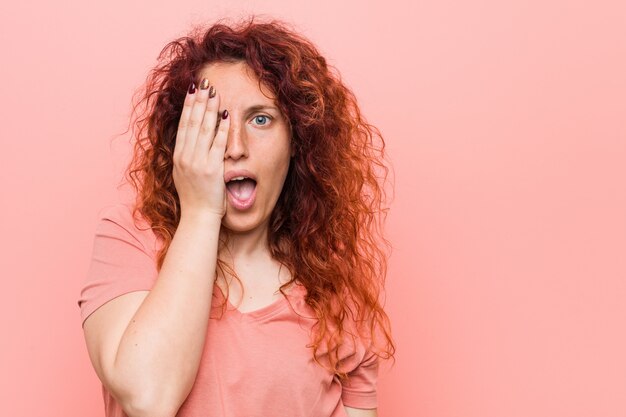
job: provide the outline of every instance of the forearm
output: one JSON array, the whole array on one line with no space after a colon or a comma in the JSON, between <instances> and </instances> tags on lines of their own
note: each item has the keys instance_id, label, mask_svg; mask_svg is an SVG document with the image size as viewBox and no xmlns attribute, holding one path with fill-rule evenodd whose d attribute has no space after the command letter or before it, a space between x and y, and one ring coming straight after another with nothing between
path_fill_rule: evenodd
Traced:
<instances>
[{"instance_id":1,"label":"forearm","mask_svg":"<svg viewBox=\"0 0 626 417\"><path fill-rule=\"evenodd\" d=\"M156 282L129 324L121 339L114 364L114 384L129 402L129 407L162 411L180 406L192 388L198 369L206 337L216 266L219 231L221 220L216 214L194 214L187 217L183 215L171 243Z\"/></svg>"}]
</instances>

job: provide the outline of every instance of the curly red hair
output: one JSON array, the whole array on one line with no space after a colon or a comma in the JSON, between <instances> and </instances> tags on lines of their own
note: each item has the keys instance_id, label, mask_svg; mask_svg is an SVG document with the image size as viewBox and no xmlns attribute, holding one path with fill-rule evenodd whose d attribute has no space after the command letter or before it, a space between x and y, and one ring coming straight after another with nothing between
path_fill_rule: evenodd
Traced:
<instances>
[{"instance_id":1,"label":"curly red hair","mask_svg":"<svg viewBox=\"0 0 626 417\"><path fill-rule=\"evenodd\" d=\"M388 319L380 300L387 269L387 255L380 246L391 247L381 233L388 209L383 207L388 169L383 163L385 143L378 129L367 123L361 114L354 95L312 43L280 20L259 22L252 17L230 26L219 20L206 29L197 26L190 33L167 44L159 55L159 63L149 74L138 102L134 103L131 120L138 129L132 159L125 173L137 193L133 214L141 213L164 244L157 255L157 268L160 269L180 219L180 204L173 180L173 154L178 123L189 84L207 64L215 62L247 62L260 81L275 93L277 104L288 120L295 152L280 196L270 217L268 239L272 256L292 271L292 280L280 287L281 292L297 279L307 290L306 303L316 312L315 335L312 343L314 360L318 363L317 352L324 340L331 370L342 380L348 376L341 368L338 353L345 331L343 323L349 312L356 323L367 323L366 332L371 338L374 353L383 359L394 358L395 348ZM232 271L222 260L218 259L218 267ZM380 335L384 342L380 347L374 341ZM144 104L143 114L136 111L140 104ZM376 147L375 138L380 139L380 147Z\"/></svg>"}]
</instances>

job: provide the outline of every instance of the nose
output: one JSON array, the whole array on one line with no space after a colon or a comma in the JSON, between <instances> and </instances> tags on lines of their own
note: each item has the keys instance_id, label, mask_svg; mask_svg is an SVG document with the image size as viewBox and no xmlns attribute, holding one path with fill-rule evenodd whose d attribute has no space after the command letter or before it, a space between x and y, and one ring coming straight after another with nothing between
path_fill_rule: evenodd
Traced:
<instances>
[{"instance_id":1,"label":"nose","mask_svg":"<svg viewBox=\"0 0 626 417\"><path fill-rule=\"evenodd\" d=\"M231 120L227 137L227 142L225 152L224 159L230 158L236 160L244 156L248 156L247 138L246 133L240 122L236 121L235 115L229 115Z\"/></svg>"}]
</instances>

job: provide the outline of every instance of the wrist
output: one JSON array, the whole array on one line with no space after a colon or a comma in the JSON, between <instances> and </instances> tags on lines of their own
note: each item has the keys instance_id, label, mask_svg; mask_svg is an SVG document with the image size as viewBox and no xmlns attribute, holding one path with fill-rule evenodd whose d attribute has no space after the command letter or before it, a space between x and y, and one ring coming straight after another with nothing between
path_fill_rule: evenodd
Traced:
<instances>
[{"instance_id":1,"label":"wrist","mask_svg":"<svg viewBox=\"0 0 626 417\"><path fill-rule=\"evenodd\" d=\"M213 223L221 224L221 222L223 215L209 210L189 209L191 210L181 210L181 217L180 222L205 223L215 224Z\"/></svg>"}]
</instances>

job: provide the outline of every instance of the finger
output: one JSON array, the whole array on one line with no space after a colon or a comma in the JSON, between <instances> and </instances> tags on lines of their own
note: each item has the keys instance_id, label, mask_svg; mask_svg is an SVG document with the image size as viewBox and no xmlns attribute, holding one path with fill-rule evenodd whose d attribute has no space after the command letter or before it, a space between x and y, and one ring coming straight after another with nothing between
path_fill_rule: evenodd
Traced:
<instances>
[{"instance_id":1,"label":"finger","mask_svg":"<svg viewBox=\"0 0 626 417\"><path fill-rule=\"evenodd\" d=\"M217 132L215 136L211 147L208 153L208 159L207 163L211 166L217 166L221 163L223 165L226 146L230 123L231 116L228 113L225 120L222 116L226 110L223 112L219 113L221 117Z\"/></svg>"},{"instance_id":2,"label":"finger","mask_svg":"<svg viewBox=\"0 0 626 417\"><path fill-rule=\"evenodd\" d=\"M214 86L209 87L209 95L202 123L200 127L199 133L194 152L194 156L198 157L205 161L214 138L217 129L216 125L219 116L218 113L220 98Z\"/></svg>"},{"instance_id":3,"label":"finger","mask_svg":"<svg viewBox=\"0 0 626 417\"><path fill-rule=\"evenodd\" d=\"M194 103L192 108L187 127L182 155L183 160L188 161L193 160L195 147L197 140L201 124L204 117L208 96L208 92L209 82L205 77L200 84L200 88L196 90Z\"/></svg>"},{"instance_id":4,"label":"finger","mask_svg":"<svg viewBox=\"0 0 626 417\"><path fill-rule=\"evenodd\" d=\"M179 155L182 151L184 147L186 134L190 116L195 100L197 89L197 87L193 81L192 81L186 95L180 119L178 124L175 144L174 151L174 159L177 159Z\"/></svg>"}]
</instances>

